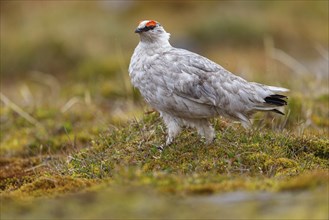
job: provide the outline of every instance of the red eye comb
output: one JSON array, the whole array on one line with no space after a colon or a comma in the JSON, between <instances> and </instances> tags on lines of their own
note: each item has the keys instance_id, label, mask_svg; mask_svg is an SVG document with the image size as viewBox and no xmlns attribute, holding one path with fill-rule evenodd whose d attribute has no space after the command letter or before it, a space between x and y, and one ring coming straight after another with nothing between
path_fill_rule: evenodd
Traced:
<instances>
[{"instance_id":1,"label":"red eye comb","mask_svg":"<svg viewBox=\"0 0 329 220\"><path fill-rule=\"evenodd\" d=\"M152 20L148 22L147 22L145 26L148 27L156 26L157 22Z\"/></svg>"}]
</instances>

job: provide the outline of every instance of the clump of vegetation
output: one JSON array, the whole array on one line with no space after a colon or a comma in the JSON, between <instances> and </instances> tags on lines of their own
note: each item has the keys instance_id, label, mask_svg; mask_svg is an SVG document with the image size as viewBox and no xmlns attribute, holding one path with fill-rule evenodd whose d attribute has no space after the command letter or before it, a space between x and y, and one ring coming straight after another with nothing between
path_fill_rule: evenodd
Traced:
<instances>
[{"instance_id":1,"label":"clump of vegetation","mask_svg":"<svg viewBox=\"0 0 329 220\"><path fill-rule=\"evenodd\" d=\"M233 125L222 119L217 119L213 121L218 132L215 142L206 146L194 130L184 131L170 147L160 154L156 147L164 141L164 126L156 112L145 116L139 121L131 121L124 126L100 132L91 139L89 145L78 149L48 157L42 156L47 154L43 152L37 157L27 159L10 159L0 161L2 170L9 169L12 173L7 171L0 173L2 196L7 205L9 216L20 216L15 210L24 208L29 215L35 213L47 216L53 215L68 216L76 212L67 207L63 212L49 212L47 206L42 206L38 212L33 212L34 206L24 204L19 201L41 197L64 196L73 205L83 201L88 202L90 208L95 204L110 203L104 210L114 209L116 202L123 199L128 207L119 209L133 211L128 216L139 216L136 212L135 205L142 204L145 199L152 200L156 199L156 203L161 203L163 208L169 208L171 203L165 195L172 195L189 203L190 196L241 191L257 192L262 191L285 195L284 192L302 192L306 190L313 193L307 197L315 202L323 201L324 195L316 192L328 188L328 177L329 161L326 156L329 145L329 141L326 137L321 138L308 135L299 136L287 131L275 132L268 128L261 130L246 131L240 125ZM324 205L319 205L316 210L312 210L322 217L325 209ZM166 216L161 210L155 209L152 215L157 216ZM123 217L118 211L112 211L111 215ZM187 206L178 202L177 206L183 209ZM247 215L253 216L258 214L257 210ZM244 209L249 210L247 204L242 203ZM61 199L56 202L60 208ZM303 203L298 203L300 207L304 207ZM97 212L92 215L97 216L101 213ZM51 201L42 199L47 204ZM199 210L196 214L203 214ZM176 217L180 215L174 211ZM208 216L215 216L214 212ZM142 196L144 191L147 195ZM202 201L199 205L203 207ZM299 213L302 217L306 215Z\"/></svg>"},{"instance_id":2,"label":"clump of vegetation","mask_svg":"<svg viewBox=\"0 0 329 220\"><path fill-rule=\"evenodd\" d=\"M92 141L92 147L70 156L70 159L66 166L66 171L70 175L87 178L120 178L121 172L148 178L156 184L158 175L163 176L159 179L165 178L176 180L183 178L181 185L188 186L189 180L195 176L218 176L220 180L224 176L246 175L267 178L289 178L313 169L326 170L329 166L326 155L329 147L329 140L325 138L314 140L306 135L299 137L286 131L276 132L266 129L262 131L246 131L238 126L228 126L219 120L215 121L218 137L213 144L206 145L194 131L190 130L184 132L173 145L169 147L160 155L156 147L164 141L163 131L164 127L157 115L144 117L141 122L132 122L127 127L103 134ZM177 187L176 191L182 190L180 184L168 181L172 186Z\"/></svg>"},{"instance_id":3,"label":"clump of vegetation","mask_svg":"<svg viewBox=\"0 0 329 220\"><path fill-rule=\"evenodd\" d=\"M16 181L17 175L1 177L8 181L1 187L6 191L12 191L13 186L17 187L16 191L25 195L49 194L49 188L59 192L72 191L65 184L70 185L74 188L79 188L81 181L83 187L87 187L90 180L104 181L113 184L137 185L141 186L145 185L154 187L164 192L179 193L200 193L223 192L237 190L255 190L260 189L273 191L285 188L283 182L290 182L290 179L310 172L313 177L314 182L306 179L305 183L300 182L300 186L307 188L319 184L325 184L327 176L326 171L329 167L328 155L329 142L327 138L315 138L307 135L297 136L287 131L275 132L269 129L248 131L237 125L231 126L223 120L214 120L218 134L217 139L211 145L206 145L193 130L187 130L170 146L162 154L157 150L157 146L164 142L164 127L158 115L154 113L145 117L140 121L133 121L121 128L114 128L109 131L101 133L90 140L90 144L81 149L71 151L68 156L52 157L30 161L30 171L35 170L40 176L32 180L23 175L20 185ZM3 162L4 166L10 164L12 161ZM313 172L325 174L323 176L313 174ZM48 173L46 178L41 176ZM63 186L62 190L58 185Z\"/></svg>"}]
</instances>

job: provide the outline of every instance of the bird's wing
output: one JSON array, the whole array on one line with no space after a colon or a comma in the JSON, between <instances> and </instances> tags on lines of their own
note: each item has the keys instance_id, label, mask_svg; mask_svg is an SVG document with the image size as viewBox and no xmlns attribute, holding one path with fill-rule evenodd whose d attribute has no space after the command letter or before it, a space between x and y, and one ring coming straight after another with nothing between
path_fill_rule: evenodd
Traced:
<instances>
[{"instance_id":1,"label":"bird's wing","mask_svg":"<svg viewBox=\"0 0 329 220\"><path fill-rule=\"evenodd\" d=\"M152 73L152 77L155 77L156 82L160 87L164 87L169 90L174 94L198 103L216 106L222 106L226 103L227 105L232 95L233 96L237 95L233 93L241 93L242 96L248 96L240 89L249 86L247 82L241 78L232 74L219 65L202 56L182 49L177 49L175 48L164 53L149 66Z\"/></svg>"}]
</instances>

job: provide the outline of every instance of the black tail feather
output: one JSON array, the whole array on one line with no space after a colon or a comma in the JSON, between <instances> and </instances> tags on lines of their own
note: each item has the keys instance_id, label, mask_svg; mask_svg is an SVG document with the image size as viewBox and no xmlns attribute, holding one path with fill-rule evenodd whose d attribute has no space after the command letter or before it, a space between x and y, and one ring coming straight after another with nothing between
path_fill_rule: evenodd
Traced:
<instances>
[{"instance_id":1,"label":"black tail feather","mask_svg":"<svg viewBox=\"0 0 329 220\"><path fill-rule=\"evenodd\" d=\"M287 97L288 96L278 94L274 94L274 95L269 96L273 98L286 99Z\"/></svg>"},{"instance_id":2,"label":"black tail feather","mask_svg":"<svg viewBox=\"0 0 329 220\"><path fill-rule=\"evenodd\" d=\"M270 110L272 111L279 114L284 115L286 115L284 113L276 109L272 109L274 110Z\"/></svg>"},{"instance_id":3,"label":"black tail feather","mask_svg":"<svg viewBox=\"0 0 329 220\"><path fill-rule=\"evenodd\" d=\"M266 99L264 99L266 103L271 104L278 106L282 106L287 105L287 102L284 100L282 99L287 99L287 97L283 95L275 94L273 95L271 95L264 98Z\"/></svg>"}]
</instances>

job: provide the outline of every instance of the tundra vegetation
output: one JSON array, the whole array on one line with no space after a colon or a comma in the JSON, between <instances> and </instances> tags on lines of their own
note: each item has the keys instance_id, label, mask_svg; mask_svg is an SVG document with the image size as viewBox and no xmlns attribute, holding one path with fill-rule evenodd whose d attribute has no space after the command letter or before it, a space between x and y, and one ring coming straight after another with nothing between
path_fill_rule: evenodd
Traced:
<instances>
[{"instance_id":1,"label":"tundra vegetation","mask_svg":"<svg viewBox=\"0 0 329 220\"><path fill-rule=\"evenodd\" d=\"M0 120L1 124L0 181L1 203L1 218L147 218L240 218L328 218L329 154L328 1L202 2L136 2L120 1L76 2L1 1L1 107ZM154 19L165 25L167 31L174 34L171 40L173 45L197 52L217 62L232 72L251 81L290 88L288 105L285 109L285 117L269 113L259 113L255 115L253 129L246 131L238 124L224 118L217 118L212 121L216 130L216 141L206 146L194 130L186 130L161 155L156 147L165 141L165 128L158 114L146 105L137 91L131 87L127 70L130 57L139 39L133 32L139 20Z\"/></svg>"}]
</instances>

